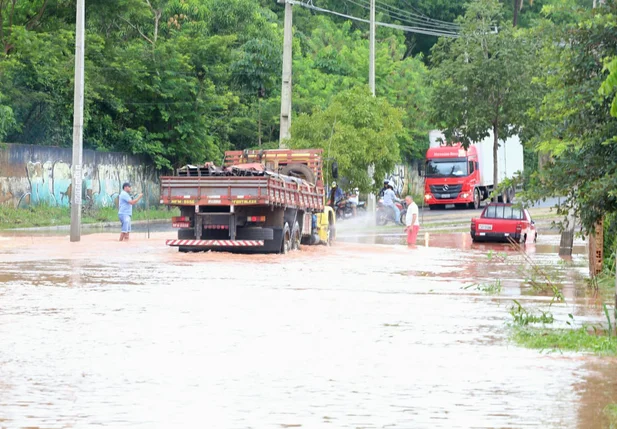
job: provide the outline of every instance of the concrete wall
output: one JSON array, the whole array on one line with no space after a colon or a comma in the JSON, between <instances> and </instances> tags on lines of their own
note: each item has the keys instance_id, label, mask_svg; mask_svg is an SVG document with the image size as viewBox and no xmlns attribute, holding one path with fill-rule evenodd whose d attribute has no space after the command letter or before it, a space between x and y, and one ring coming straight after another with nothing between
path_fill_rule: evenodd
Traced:
<instances>
[{"instance_id":1,"label":"concrete wall","mask_svg":"<svg viewBox=\"0 0 617 429\"><path fill-rule=\"evenodd\" d=\"M424 191L424 179L418 175L418 163L413 164L397 164L393 172L388 175L387 178L393 185L394 191L402 197L404 197L404 194L411 193L417 195L423 195Z\"/></svg>"},{"instance_id":2,"label":"concrete wall","mask_svg":"<svg viewBox=\"0 0 617 429\"><path fill-rule=\"evenodd\" d=\"M7 144L0 147L0 204L10 205L16 207L45 204L52 206L68 206L72 196L71 173L71 165L72 153L71 149L29 145ZM83 177L82 188L82 204L100 207L117 206L117 200L123 182L128 181L132 183L132 192L136 194L143 192L148 198L148 205L153 206L158 205L160 188L158 178L159 174L140 157L122 153L109 153L84 150L82 173ZM140 201L139 205L143 206L147 203L145 198Z\"/></svg>"}]
</instances>

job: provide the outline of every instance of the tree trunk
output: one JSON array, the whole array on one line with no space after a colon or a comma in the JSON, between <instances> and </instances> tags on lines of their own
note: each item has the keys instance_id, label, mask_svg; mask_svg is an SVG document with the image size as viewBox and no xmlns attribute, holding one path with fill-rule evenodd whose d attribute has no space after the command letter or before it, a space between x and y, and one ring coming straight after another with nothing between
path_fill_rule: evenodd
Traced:
<instances>
[{"instance_id":1,"label":"tree trunk","mask_svg":"<svg viewBox=\"0 0 617 429\"><path fill-rule=\"evenodd\" d=\"M498 131L497 124L494 124L493 127L494 140L493 145L493 191L497 190L498 182L498 146L499 148L498 139ZM494 202L498 202L498 196L496 192L493 199Z\"/></svg>"},{"instance_id":2,"label":"tree trunk","mask_svg":"<svg viewBox=\"0 0 617 429\"><path fill-rule=\"evenodd\" d=\"M523 0L513 0L513 27L516 27L518 22L518 18L520 7L520 2Z\"/></svg>"}]
</instances>

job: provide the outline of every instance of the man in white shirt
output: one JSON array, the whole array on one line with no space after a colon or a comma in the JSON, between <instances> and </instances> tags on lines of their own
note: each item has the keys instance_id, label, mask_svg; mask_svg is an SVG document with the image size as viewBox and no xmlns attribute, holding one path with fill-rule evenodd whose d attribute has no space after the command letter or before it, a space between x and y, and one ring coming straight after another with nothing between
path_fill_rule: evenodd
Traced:
<instances>
[{"instance_id":1,"label":"man in white shirt","mask_svg":"<svg viewBox=\"0 0 617 429\"><path fill-rule=\"evenodd\" d=\"M419 210L417 204L413 200L412 196L407 196L405 200L407 204L406 222L406 226L405 231L407 234L407 244L413 247L415 247L417 235L419 230L420 225L419 220Z\"/></svg>"}]
</instances>

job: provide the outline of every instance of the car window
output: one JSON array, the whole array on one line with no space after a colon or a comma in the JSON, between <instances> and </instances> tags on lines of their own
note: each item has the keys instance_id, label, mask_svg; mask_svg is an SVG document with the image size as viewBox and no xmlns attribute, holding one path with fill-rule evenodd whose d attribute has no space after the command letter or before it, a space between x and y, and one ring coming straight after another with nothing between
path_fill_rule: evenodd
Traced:
<instances>
[{"instance_id":1,"label":"car window","mask_svg":"<svg viewBox=\"0 0 617 429\"><path fill-rule=\"evenodd\" d=\"M519 220L523 219L523 215L522 210L511 206L508 207L504 206L504 219L510 219Z\"/></svg>"},{"instance_id":2,"label":"car window","mask_svg":"<svg viewBox=\"0 0 617 429\"><path fill-rule=\"evenodd\" d=\"M489 205L486 209L482 217L487 218L502 219L519 220L524 219L524 215L522 210L511 206L499 205Z\"/></svg>"}]
</instances>

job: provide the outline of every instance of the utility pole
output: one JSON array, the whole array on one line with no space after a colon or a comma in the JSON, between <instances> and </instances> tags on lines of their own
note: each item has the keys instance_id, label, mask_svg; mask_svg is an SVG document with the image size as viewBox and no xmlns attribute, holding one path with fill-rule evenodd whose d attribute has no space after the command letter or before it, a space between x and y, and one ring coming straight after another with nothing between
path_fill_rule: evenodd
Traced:
<instances>
[{"instance_id":1,"label":"utility pole","mask_svg":"<svg viewBox=\"0 0 617 429\"><path fill-rule=\"evenodd\" d=\"M375 96L375 29L376 31L375 22L375 0L370 0L370 32L369 53L370 57L369 60L369 87L373 96Z\"/></svg>"},{"instance_id":2,"label":"utility pole","mask_svg":"<svg viewBox=\"0 0 617 429\"><path fill-rule=\"evenodd\" d=\"M292 30L293 19L292 10L292 4L287 0L277 0L279 4L285 3L284 32L283 58L281 101L279 149L284 147L284 140L290 137L289 130L291 126L292 85L292 39L293 35Z\"/></svg>"},{"instance_id":3,"label":"utility pole","mask_svg":"<svg viewBox=\"0 0 617 429\"><path fill-rule=\"evenodd\" d=\"M370 16L369 49L369 87L373 97L376 94L375 89L375 29L376 31L375 22L375 0L370 0ZM372 193L367 194L367 206L369 214L374 214L376 210L376 196ZM372 169L370 166L368 169L370 179Z\"/></svg>"},{"instance_id":4,"label":"utility pole","mask_svg":"<svg viewBox=\"0 0 617 429\"><path fill-rule=\"evenodd\" d=\"M83 120L84 98L84 50L85 28L85 0L77 0L76 26L75 71L74 96L74 113L73 136L72 163L72 185L70 239L71 243L80 241L81 223L82 166L83 150Z\"/></svg>"}]
</instances>

